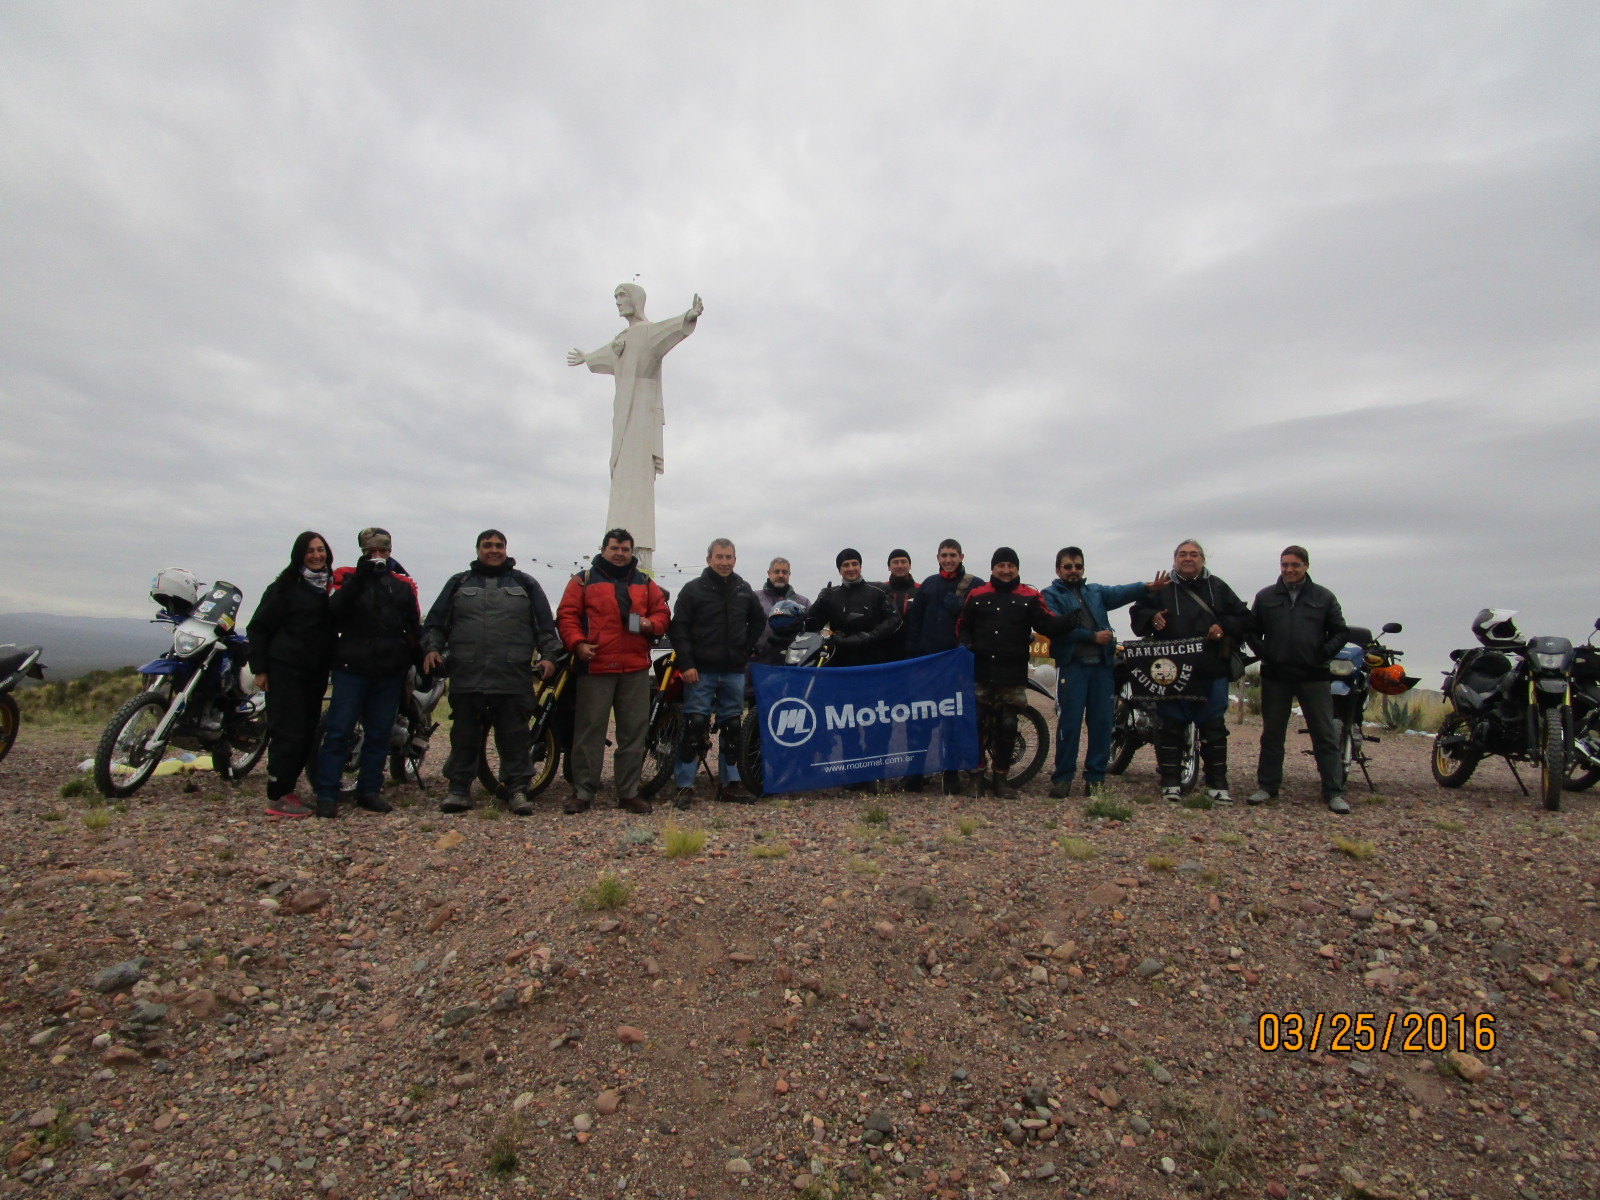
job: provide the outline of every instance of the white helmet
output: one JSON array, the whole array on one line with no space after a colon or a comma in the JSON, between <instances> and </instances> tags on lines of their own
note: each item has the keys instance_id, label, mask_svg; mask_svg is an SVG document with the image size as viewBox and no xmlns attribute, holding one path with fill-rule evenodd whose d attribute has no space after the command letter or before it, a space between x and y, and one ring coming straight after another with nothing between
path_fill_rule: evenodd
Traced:
<instances>
[{"instance_id":1,"label":"white helmet","mask_svg":"<svg viewBox=\"0 0 1600 1200\"><path fill-rule=\"evenodd\" d=\"M1474 633L1482 645L1493 647L1517 646L1523 644L1524 639L1516 627L1514 620L1518 610L1494 608L1485 608L1478 613L1471 624Z\"/></svg>"},{"instance_id":2,"label":"white helmet","mask_svg":"<svg viewBox=\"0 0 1600 1200\"><path fill-rule=\"evenodd\" d=\"M150 596L158 605L165 609L188 612L198 600L201 584L191 572L182 568L167 568L160 571L153 579L150 590Z\"/></svg>"}]
</instances>

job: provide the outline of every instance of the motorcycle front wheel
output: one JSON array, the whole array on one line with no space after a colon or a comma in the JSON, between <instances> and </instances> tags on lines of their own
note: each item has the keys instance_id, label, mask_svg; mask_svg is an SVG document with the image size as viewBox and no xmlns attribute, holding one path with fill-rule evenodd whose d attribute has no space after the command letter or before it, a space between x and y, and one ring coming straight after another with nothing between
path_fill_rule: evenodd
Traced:
<instances>
[{"instance_id":1,"label":"motorcycle front wheel","mask_svg":"<svg viewBox=\"0 0 1600 1200\"><path fill-rule=\"evenodd\" d=\"M1136 716L1134 708L1130 701L1120 698L1116 702L1111 743L1111 749L1107 770L1109 775L1119 775L1125 772L1142 742L1136 730Z\"/></svg>"},{"instance_id":2,"label":"motorcycle front wheel","mask_svg":"<svg viewBox=\"0 0 1600 1200\"><path fill-rule=\"evenodd\" d=\"M1434 778L1441 787L1459 788L1469 780L1480 760L1482 754L1465 741L1469 724L1466 717L1459 713L1450 713L1444 720L1435 736L1431 767Z\"/></svg>"},{"instance_id":3,"label":"motorcycle front wheel","mask_svg":"<svg viewBox=\"0 0 1600 1200\"><path fill-rule=\"evenodd\" d=\"M94 778L97 789L109 799L130 796L149 779L160 762L166 743L150 749L145 745L165 714L167 702L161 694L147 691L132 698L117 710L101 736L94 756Z\"/></svg>"},{"instance_id":4,"label":"motorcycle front wheel","mask_svg":"<svg viewBox=\"0 0 1600 1200\"><path fill-rule=\"evenodd\" d=\"M1010 786L1020 788L1036 777L1045 764L1050 748L1048 726L1043 716L1030 705L1018 713L1017 732L1009 771L1006 781Z\"/></svg>"},{"instance_id":5,"label":"motorcycle front wheel","mask_svg":"<svg viewBox=\"0 0 1600 1200\"><path fill-rule=\"evenodd\" d=\"M760 733L759 710L752 708L746 712L739 731L738 750L740 780L751 795L762 796L764 783Z\"/></svg>"},{"instance_id":6,"label":"motorcycle front wheel","mask_svg":"<svg viewBox=\"0 0 1600 1200\"><path fill-rule=\"evenodd\" d=\"M9 752L16 738L20 722L20 712L13 697L8 693L0 696L0 762L4 759Z\"/></svg>"},{"instance_id":7,"label":"motorcycle front wheel","mask_svg":"<svg viewBox=\"0 0 1600 1200\"><path fill-rule=\"evenodd\" d=\"M1179 785L1181 794L1188 795L1194 791L1201 779L1201 763L1198 738L1194 727L1190 725L1189 738L1185 751Z\"/></svg>"},{"instance_id":8,"label":"motorcycle front wheel","mask_svg":"<svg viewBox=\"0 0 1600 1200\"><path fill-rule=\"evenodd\" d=\"M671 781L682 727L682 703L662 702L650 725L647 735L640 793L642 797L649 798L661 790Z\"/></svg>"},{"instance_id":9,"label":"motorcycle front wheel","mask_svg":"<svg viewBox=\"0 0 1600 1200\"><path fill-rule=\"evenodd\" d=\"M1545 712L1540 724L1543 743L1540 756L1540 785L1543 807L1548 811L1559 811L1561 806L1561 795L1566 774L1564 723L1558 710L1550 709Z\"/></svg>"}]
</instances>

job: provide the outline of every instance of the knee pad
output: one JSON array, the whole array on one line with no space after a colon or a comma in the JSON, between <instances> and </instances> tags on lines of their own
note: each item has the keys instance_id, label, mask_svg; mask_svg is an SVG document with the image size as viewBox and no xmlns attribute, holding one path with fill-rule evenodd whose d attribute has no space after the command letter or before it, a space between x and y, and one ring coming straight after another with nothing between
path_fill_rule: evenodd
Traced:
<instances>
[{"instance_id":1,"label":"knee pad","mask_svg":"<svg viewBox=\"0 0 1600 1200\"><path fill-rule=\"evenodd\" d=\"M710 719L708 714L693 714L685 717L683 730L679 741L678 756L679 761L687 763L694 762L709 745L709 731Z\"/></svg>"},{"instance_id":2,"label":"knee pad","mask_svg":"<svg viewBox=\"0 0 1600 1200\"><path fill-rule=\"evenodd\" d=\"M741 721L738 716L722 718L720 722L719 738L720 754L725 761L734 762L738 754L738 746Z\"/></svg>"}]
</instances>

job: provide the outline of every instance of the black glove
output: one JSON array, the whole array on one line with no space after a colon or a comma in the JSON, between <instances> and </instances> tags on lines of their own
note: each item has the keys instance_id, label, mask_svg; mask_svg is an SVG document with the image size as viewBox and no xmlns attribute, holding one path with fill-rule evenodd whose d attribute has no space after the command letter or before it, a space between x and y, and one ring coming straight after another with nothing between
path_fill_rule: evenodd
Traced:
<instances>
[{"instance_id":1,"label":"black glove","mask_svg":"<svg viewBox=\"0 0 1600 1200\"><path fill-rule=\"evenodd\" d=\"M354 574L357 579L364 581L370 578L377 569L376 560L364 556L358 562Z\"/></svg>"}]
</instances>

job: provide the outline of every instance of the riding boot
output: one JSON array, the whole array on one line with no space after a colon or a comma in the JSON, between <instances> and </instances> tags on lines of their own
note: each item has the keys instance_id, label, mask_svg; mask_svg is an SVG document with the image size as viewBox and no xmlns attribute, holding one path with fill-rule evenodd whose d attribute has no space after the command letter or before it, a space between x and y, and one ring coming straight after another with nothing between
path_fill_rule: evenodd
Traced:
<instances>
[{"instance_id":1,"label":"riding boot","mask_svg":"<svg viewBox=\"0 0 1600 1200\"><path fill-rule=\"evenodd\" d=\"M1228 789L1227 755L1228 731L1225 718L1219 717L1198 724L1197 732L1206 788Z\"/></svg>"},{"instance_id":2,"label":"riding boot","mask_svg":"<svg viewBox=\"0 0 1600 1200\"><path fill-rule=\"evenodd\" d=\"M1180 786L1187 736L1186 723L1163 720L1160 724L1155 745L1159 784L1163 788Z\"/></svg>"}]
</instances>

